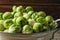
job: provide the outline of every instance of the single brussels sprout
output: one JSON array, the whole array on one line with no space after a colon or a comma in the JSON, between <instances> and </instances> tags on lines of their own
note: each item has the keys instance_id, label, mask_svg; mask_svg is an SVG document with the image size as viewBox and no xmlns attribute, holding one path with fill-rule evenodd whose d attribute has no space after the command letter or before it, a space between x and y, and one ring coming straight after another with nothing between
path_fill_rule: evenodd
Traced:
<instances>
[{"instance_id":1,"label":"single brussels sprout","mask_svg":"<svg viewBox=\"0 0 60 40\"><path fill-rule=\"evenodd\" d=\"M36 22L44 24L46 22L44 17L40 17L36 19Z\"/></svg>"},{"instance_id":2,"label":"single brussels sprout","mask_svg":"<svg viewBox=\"0 0 60 40\"><path fill-rule=\"evenodd\" d=\"M0 24L0 31L3 31L4 30L4 26Z\"/></svg>"},{"instance_id":3,"label":"single brussels sprout","mask_svg":"<svg viewBox=\"0 0 60 40\"><path fill-rule=\"evenodd\" d=\"M3 31L7 33L8 33L9 30L7 29L5 30Z\"/></svg>"},{"instance_id":4,"label":"single brussels sprout","mask_svg":"<svg viewBox=\"0 0 60 40\"><path fill-rule=\"evenodd\" d=\"M37 12L34 12L31 16L32 19L36 20L37 16L36 18L37 15Z\"/></svg>"},{"instance_id":5,"label":"single brussels sprout","mask_svg":"<svg viewBox=\"0 0 60 40\"><path fill-rule=\"evenodd\" d=\"M49 25L50 28L53 29L56 27L56 23L55 22L51 22Z\"/></svg>"},{"instance_id":6,"label":"single brussels sprout","mask_svg":"<svg viewBox=\"0 0 60 40\"><path fill-rule=\"evenodd\" d=\"M49 16L46 16L45 20L47 21L45 22L52 22L53 21L53 17Z\"/></svg>"},{"instance_id":7,"label":"single brussels sprout","mask_svg":"<svg viewBox=\"0 0 60 40\"><path fill-rule=\"evenodd\" d=\"M33 19L29 19L28 22L30 26L33 26L35 22L35 20Z\"/></svg>"},{"instance_id":8,"label":"single brussels sprout","mask_svg":"<svg viewBox=\"0 0 60 40\"><path fill-rule=\"evenodd\" d=\"M16 12L11 12L12 16L11 19L13 19Z\"/></svg>"},{"instance_id":9,"label":"single brussels sprout","mask_svg":"<svg viewBox=\"0 0 60 40\"><path fill-rule=\"evenodd\" d=\"M14 17L19 17L23 15L21 12L16 12L18 13L15 13Z\"/></svg>"},{"instance_id":10,"label":"single brussels sprout","mask_svg":"<svg viewBox=\"0 0 60 40\"><path fill-rule=\"evenodd\" d=\"M34 33L35 32L40 32L42 28L42 24L40 23L35 23L33 26Z\"/></svg>"},{"instance_id":11,"label":"single brussels sprout","mask_svg":"<svg viewBox=\"0 0 60 40\"><path fill-rule=\"evenodd\" d=\"M4 20L0 20L0 31L3 31L5 29L3 25Z\"/></svg>"},{"instance_id":12,"label":"single brussels sprout","mask_svg":"<svg viewBox=\"0 0 60 40\"><path fill-rule=\"evenodd\" d=\"M16 17L12 19L13 23L16 24L16 21L17 17Z\"/></svg>"},{"instance_id":13,"label":"single brussels sprout","mask_svg":"<svg viewBox=\"0 0 60 40\"><path fill-rule=\"evenodd\" d=\"M28 6L25 8L26 12L33 11L33 8L30 6Z\"/></svg>"},{"instance_id":14,"label":"single brussels sprout","mask_svg":"<svg viewBox=\"0 0 60 40\"><path fill-rule=\"evenodd\" d=\"M42 17L46 17L46 13L43 11L41 11L37 13L38 18L39 17L42 16Z\"/></svg>"},{"instance_id":15,"label":"single brussels sprout","mask_svg":"<svg viewBox=\"0 0 60 40\"><path fill-rule=\"evenodd\" d=\"M27 17L27 19L31 18L31 15L35 12L33 11L29 11Z\"/></svg>"},{"instance_id":16,"label":"single brussels sprout","mask_svg":"<svg viewBox=\"0 0 60 40\"><path fill-rule=\"evenodd\" d=\"M30 15L26 13L23 13L23 17L27 19L28 19Z\"/></svg>"},{"instance_id":17,"label":"single brussels sprout","mask_svg":"<svg viewBox=\"0 0 60 40\"><path fill-rule=\"evenodd\" d=\"M24 12L25 11L23 6L18 6L16 10L18 12Z\"/></svg>"},{"instance_id":18,"label":"single brussels sprout","mask_svg":"<svg viewBox=\"0 0 60 40\"><path fill-rule=\"evenodd\" d=\"M12 24L9 28L8 32L10 33L14 33L21 32L21 28L22 30L21 25L18 25Z\"/></svg>"},{"instance_id":19,"label":"single brussels sprout","mask_svg":"<svg viewBox=\"0 0 60 40\"><path fill-rule=\"evenodd\" d=\"M45 31L50 30L49 26L46 26L44 24L42 30Z\"/></svg>"},{"instance_id":20,"label":"single brussels sprout","mask_svg":"<svg viewBox=\"0 0 60 40\"><path fill-rule=\"evenodd\" d=\"M16 12L17 7L15 6L12 7L13 12Z\"/></svg>"},{"instance_id":21,"label":"single brussels sprout","mask_svg":"<svg viewBox=\"0 0 60 40\"><path fill-rule=\"evenodd\" d=\"M17 12L11 12L11 13L14 17L14 14Z\"/></svg>"},{"instance_id":22,"label":"single brussels sprout","mask_svg":"<svg viewBox=\"0 0 60 40\"><path fill-rule=\"evenodd\" d=\"M33 30L31 26L29 25L24 25L23 28L22 33L25 34L29 34L33 33Z\"/></svg>"},{"instance_id":23,"label":"single brussels sprout","mask_svg":"<svg viewBox=\"0 0 60 40\"><path fill-rule=\"evenodd\" d=\"M32 15L34 12L35 11L29 11L28 14Z\"/></svg>"},{"instance_id":24,"label":"single brussels sprout","mask_svg":"<svg viewBox=\"0 0 60 40\"><path fill-rule=\"evenodd\" d=\"M5 20L3 24L5 28L9 28L13 23L12 19L8 19L6 20Z\"/></svg>"},{"instance_id":25,"label":"single brussels sprout","mask_svg":"<svg viewBox=\"0 0 60 40\"><path fill-rule=\"evenodd\" d=\"M13 15L9 12L5 12L3 15L3 19L5 20L6 19L10 19L12 16Z\"/></svg>"},{"instance_id":26,"label":"single brussels sprout","mask_svg":"<svg viewBox=\"0 0 60 40\"><path fill-rule=\"evenodd\" d=\"M4 19L2 17L3 13L0 13L0 20Z\"/></svg>"},{"instance_id":27,"label":"single brussels sprout","mask_svg":"<svg viewBox=\"0 0 60 40\"><path fill-rule=\"evenodd\" d=\"M26 19L23 17L18 17L16 20L16 25L20 25L21 24L23 26L27 24L28 23Z\"/></svg>"}]
</instances>

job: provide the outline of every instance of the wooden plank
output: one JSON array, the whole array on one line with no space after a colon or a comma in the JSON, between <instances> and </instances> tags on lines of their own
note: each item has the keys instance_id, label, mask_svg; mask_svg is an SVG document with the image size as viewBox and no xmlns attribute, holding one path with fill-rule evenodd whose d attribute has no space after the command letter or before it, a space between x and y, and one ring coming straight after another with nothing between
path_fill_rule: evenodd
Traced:
<instances>
[{"instance_id":1,"label":"wooden plank","mask_svg":"<svg viewBox=\"0 0 60 40\"><path fill-rule=\"evenodd\" d=\"M30 1L26 0L0 0L0 4L9 4L7 5L12 4L18 4L16 5L21 4L32 4L32 5L37 3L37 5L40 4L49 4L47 3L55 4L60 4L60 1L58 0L28 0Z\"/></svg>"},{"instance_id":2,"label":"wooden plank","mask_svg":"<svg viewBox=\"0 0 60 40\"><path fill-rule=\"evenodd\" d=\"M60 40L60 30L59 30L55 33L54 38L53 40Z\"/></svg>"}]
</instances>

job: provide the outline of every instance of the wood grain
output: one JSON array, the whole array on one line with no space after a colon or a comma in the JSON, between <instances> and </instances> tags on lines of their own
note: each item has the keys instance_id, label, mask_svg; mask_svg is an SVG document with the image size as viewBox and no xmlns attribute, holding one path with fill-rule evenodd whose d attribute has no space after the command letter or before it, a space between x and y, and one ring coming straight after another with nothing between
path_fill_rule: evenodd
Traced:
<instances>
[{"instance_id":1,"label":"wood grain","mask_svg":"<svg viewBox=\"0 0 60 40\"><path fill-rule=\"evenodd\" d=\"M54 38L53 40L60 40L60 30L59 30L55 33Z\"/></svg>"},{"instance_id":2,"label":"wood grain","mask_svg":"<svg viewBox=\"0 0 60 40\"><path fill-rule=\"evenodd\" d=\"M26 0L0 0L0 4L26 4L29 3L30 4L35 3L39 3L37 4L41 3L45 4L52 3L56 3L54 4L58 3L56 4L60 3L60 1L58 0L28 0L30 1ZM3 2L4 3L2 3L2 2Z\"/></svg>"}]
</instances>

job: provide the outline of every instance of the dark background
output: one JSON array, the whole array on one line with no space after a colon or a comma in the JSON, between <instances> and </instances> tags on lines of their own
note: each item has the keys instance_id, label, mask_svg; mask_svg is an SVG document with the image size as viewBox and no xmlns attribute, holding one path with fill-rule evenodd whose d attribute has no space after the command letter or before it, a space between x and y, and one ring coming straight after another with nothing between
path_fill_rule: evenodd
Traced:
<instances>
[{"instance_id":1,"label":"dark background","mask_svg":"<svg viewBox=\"0 0 60 40\"><path fill-rule=\"evenodd\" d=\"M0 0L0 11L4 12L7 11L12 11L12 9L11 9L13 5L17 5L18 7L18 5L29 6L27 5L31 6L37 11L43 10L44 11L48 14L46 15L50 15L54 17L54 19L59 19L60 17L60 0Z\"/></svg>"}]
</instances>

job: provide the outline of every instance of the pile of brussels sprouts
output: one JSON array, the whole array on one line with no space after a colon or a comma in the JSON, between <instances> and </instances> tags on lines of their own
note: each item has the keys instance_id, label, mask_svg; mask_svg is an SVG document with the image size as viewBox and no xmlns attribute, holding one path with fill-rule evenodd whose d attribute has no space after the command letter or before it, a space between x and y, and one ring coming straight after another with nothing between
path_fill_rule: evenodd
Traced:
<instances>
[{"instance_id":1,"label":"pile of brussels sprouts","mask_svg":"<svg viewBox=\"0 0 60 40\"><path fill-rule=\"evenodd\" d=\"M12 9L14 11L10 12L3 12L5 13L1 12L0 13L0 31L3 31L9 33L19 33L26 34L37 33L50 30L54 29L56 25L53 19L54 18L48 15L47 17L46 14L44 11L38 11L40 12L34 11L34 10L31 6L27 6L25 9L24 7L20 5L21 6L15 7L17 6L13 6Z\"/></svg>"}]
</instances>

